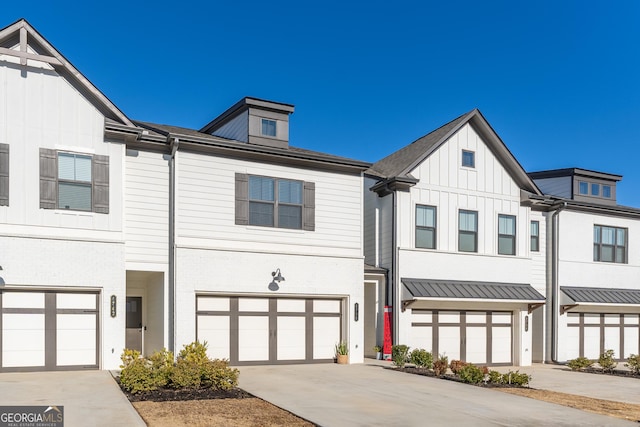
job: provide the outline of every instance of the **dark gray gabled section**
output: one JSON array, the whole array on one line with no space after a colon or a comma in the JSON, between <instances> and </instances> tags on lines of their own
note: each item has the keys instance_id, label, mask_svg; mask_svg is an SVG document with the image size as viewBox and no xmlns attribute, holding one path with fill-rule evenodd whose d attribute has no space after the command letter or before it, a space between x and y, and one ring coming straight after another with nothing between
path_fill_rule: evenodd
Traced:
<instances>
[{"instance_id":1,"label":"dark gray gabled section","mask_svg":"<svg viewBox=\"0 0 640 427\"><path fill-rule=\"evenodd\" d=\"M40 208L45 209L56 209L57 199L57 154L56 150L43 148L40 148Z\"/></svg>"},{"instance_id":2,"label":"dark gray gabled section","mask_svg":"<svg viewBox=\"0 0 640 427\"><path fill-rule=\"evenodd\" d=\"M484 282L458 281L452 281L421 279L402 278L401 281L409 293L415 298L442 299L479 299L511 301L542 302L546 298L528 284Z\"/></svg>"},{"instance_id":3,"label":"dark gray gabled section","mask_svg":"<svg viewBox=\"0 0 640 427\"><path fill-rule=\"evenodd\" d=\"M0 144L0 206L9 206L9 144Z\"/></svg>"},{"instance_id":4,"label":"dark gray gabled section","mask_svg":"<svg viewBox=\"0 0 640 427\"><path fill-rule=\"evenodd\" d=\"M640 305L640 290L631 289L598 288L590 287L560 287L562 292L577 304L583 303L602 304L635 304Z\"/></svg>"}]
</instances>

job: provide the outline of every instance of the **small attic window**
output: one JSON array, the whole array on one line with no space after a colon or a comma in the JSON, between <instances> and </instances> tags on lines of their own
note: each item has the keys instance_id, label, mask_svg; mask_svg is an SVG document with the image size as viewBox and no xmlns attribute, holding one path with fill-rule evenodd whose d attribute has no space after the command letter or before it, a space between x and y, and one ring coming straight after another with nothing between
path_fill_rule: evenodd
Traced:
<instances>
[{"instance_id":1,"label":"small attic window","mask_svg":"<svg viewBox=\"0 0 640 427\"><path fill-rule=\"evenodd\" d=\"M475 168L475 152L472 151L462 150L462 166L464 167Z\"/></svg>"},{"instance_id":2,"label":"small attic window","mask_svg":"<svg viewBox=\"0 0 640 427\"><path fill-rule=\"evenodd\" d=\"M276 137L276 120L262 119L261 122L261 132L263 136Z\"/></svg>"}]
</instances>

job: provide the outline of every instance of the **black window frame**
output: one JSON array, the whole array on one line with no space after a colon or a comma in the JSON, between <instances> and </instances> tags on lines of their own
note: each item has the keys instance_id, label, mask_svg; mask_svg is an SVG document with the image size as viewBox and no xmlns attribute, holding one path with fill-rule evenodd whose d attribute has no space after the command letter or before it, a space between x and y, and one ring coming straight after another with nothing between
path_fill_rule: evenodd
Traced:
<instances>
[{"instance_id":1,"label":"black window frame","mask_svg":"<svg viewBox=\"0 0 640 427\"><path fill-rule=\"evenodd\" d=\"M538 221L531 221L530 226L530 251L535 252L539 252L540 250L540 222ZM532 229L533 224L536 224L536 232L534 235L533 231L533 227Z\"/></svg>"},{"instance_id":2,"label":"black window frame","mask_svg":"<svg viewBox=\"0 0 640 427\"><path fill-rule=\"evenodd\" d=\"M594 262L603 262L617 264L628 264L628 240L629 242L628 228L611 226L599 224L594 224L593 258ZM602 241L602 236L603 228L613 229L614 240L613 244L604 244ZM602 260L602 250L604 246L612 249L612 260ZM618 241L618 231L624 231L624 236L622 244ZM621 253L620 258L618 255Z\"/></svg>"},{"instance_id":3,"label":"black window frame","mask_svg":"<svg viewBox=\"0 0 640 427\"><path fill-rule=\"evenodd\" d=\"M478 211L469 210L463 209L458 210L458 252L474 253L478 253L478 226L479 218ZM475 231L461 230L461 224L460 219L462 213L469 214L474 214L475 220ZM469 251L461 249L461 235L474 235L474 250Z\"/></svg>"},{"instance_id":4,"label":"black window frame","mask_svg":"<svg viewBox=\"0 0 640 427\"><path fill-rule=\"evenodd\" d=\"M418 204L416 205L415 236L415 247L423 249L437 249L437 207L429 205ZM434 225L432 226L424 226L418 225L418 209L433 209ZM433 247L421 246L418 245L418 234L420 230L431 231L433 234Z\"/></svg>"},{"instance_id":5,"label":"black window frame","mask_svg":"<svg viewBox=\"0 0 640 427\"><path fill-rule=\"evenodd\" d=\"M517 236L517 219L515 215L502 214L498 214L498 238L497 253L500 255L504 255L515 256L517 252L516 244L517 242L516 238ZM513 234L508 234L500 233L500 219L502 218L509 219L513 220ZM502 252L501 250L501 246L500 244L503 239L507 239L511 240L512 253Z\"/></svg>"}]
</instances>

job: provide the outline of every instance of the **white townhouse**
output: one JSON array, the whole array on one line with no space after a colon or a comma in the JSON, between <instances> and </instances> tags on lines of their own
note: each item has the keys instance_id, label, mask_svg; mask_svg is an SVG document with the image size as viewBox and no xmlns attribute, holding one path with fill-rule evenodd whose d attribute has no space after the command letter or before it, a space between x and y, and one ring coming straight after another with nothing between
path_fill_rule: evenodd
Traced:
<instances>
[{"instance_id":1,"label":"white townhouse","mask_svg":"<svg viewBox=\"0 0 640 427\"><path fill-rule=\"evenodd\" d=\"M528 365L532 363L534 325L532 315L544 305L546 286L545 251L545 215L533 207L528 195L543 197L537 187L478 110L472 110L374 164L365 174L364 194L365 263L388 270L387 302L393 309L393 343L426 349L434 353L483 365Z\"/></svg>"},{"instance_id":2,"label":"white townhouse","mask_svg":"<svg viewBox=\"0 0 640 427\"><path fill-rule=\"evenodd\" d=\"M334 346L340 339L349 342L351 362L362 362L364 329L358 308L364 304L362 240L363 172L371 164L292 147L288 140L289 117L294 106L246 97L199 131L131 121L24 19L0 30L0 267L0 371L82 369L116 369L123 348L138 348L146 355L165 346L175 351L195 339L208 341L211 356L229 358L233 364L270 363L303 363L333 360Z\"/></svg>"},{"instance_id":3,"label":"white townhouse","mask_svg":"<svg viewBox=\"0 0 640 427\"><path fill-rule=\"evenodd\" d=\"M631 354L638 354L640 350L640 238L640 209L617 205L616 186L622 176L576 168L529 173L545 196L539 205L546 205L547 263L546 321L545 335L536 337L536 348L544 348L545 360L549 362L563 362L580 356L595 359L606 350L613 349L616 359L625 359ZM541 198L532 195L532 200Z\"/></svg>"}]
</instances>

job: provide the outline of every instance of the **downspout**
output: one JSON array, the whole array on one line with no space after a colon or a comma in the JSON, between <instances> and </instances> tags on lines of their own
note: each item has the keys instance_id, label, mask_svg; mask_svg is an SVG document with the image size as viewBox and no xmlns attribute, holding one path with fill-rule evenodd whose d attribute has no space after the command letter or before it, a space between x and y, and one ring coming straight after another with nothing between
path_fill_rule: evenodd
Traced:
<instances>
[{"instance_id":1,"label":"downspout","mask_svg":"<svg viewBox=\"0 0 640 427\"><path fill-rule=\"evenodd\" d=\"M169 227L168 231L169 251L168 306L168 350L175 353L176 338L175 305L176 294L175 277L175 265L176 261L175 240L175 227L176 185L175 156L179 146L179 139L174 137L168 137L171 152L169 162Z\"/></svg>"},{"instance_id":2,"label":"downspout","mask_svg":"<svg viewBox=\"0 0 640 427\"><path fill-rule=\"evenodd\" d=\"M391 192L392 198L392 237L393 251L392 255L393 277L392 296L393 320L393 325L392 344L395 345L399 344L398 340L400 311L400 296L398 262L397 235L397 196L395 190Z\"/></svg>"},{"instance_id":3,"label":"downspout","mask_svg":"<svg viewBox=\"0 0 640 427\"><path fill-rule=\"evenodd\" d=\"M553 363L558 363L558 334L557 330L559 311L558 301L559 295L559 281L558 277L559 263L559 213L566 208L568 202L563 202L552 215L552 241L551 272L551 282L552 287L551 291L551 307L552 311L551 322L551 332L552 338L551 342L552 346L551 353L551 359Z\"/></svg>"}]
</instances>

